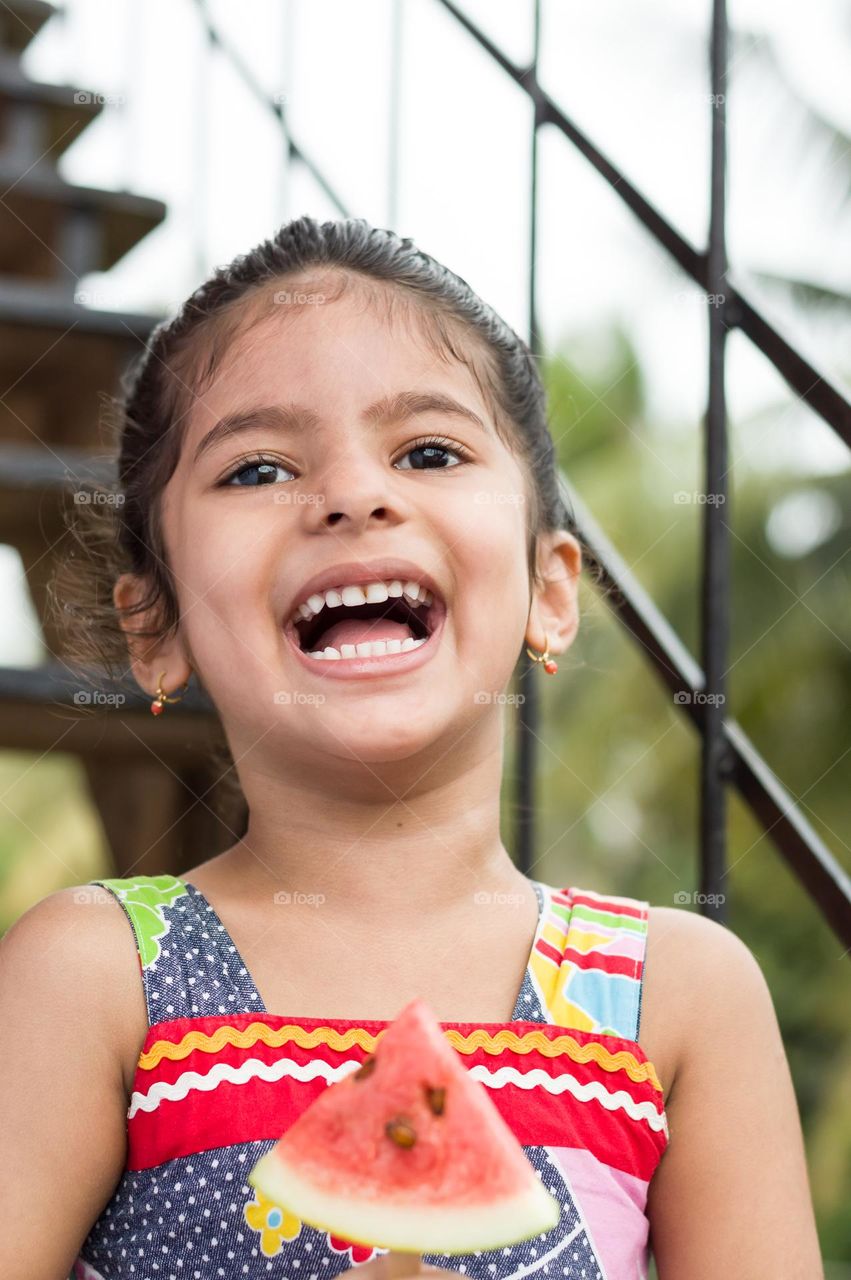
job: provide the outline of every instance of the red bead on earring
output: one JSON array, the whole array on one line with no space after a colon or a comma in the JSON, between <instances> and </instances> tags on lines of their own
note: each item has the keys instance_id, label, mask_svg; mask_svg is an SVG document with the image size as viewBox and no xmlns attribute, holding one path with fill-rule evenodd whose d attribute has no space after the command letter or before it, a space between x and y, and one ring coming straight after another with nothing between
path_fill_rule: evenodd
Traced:
<instances>
[{"instance_id":1,"label":"red bead on earring","mask_svg":"<svg viewBox=\"0 0 851 1280\"><path fill-rule=\"evenodd\" d=\"M533 661L542 663L545 671L549 674L555 674L558 670L557 662L550 656L548 648L548 639L545 632L544 643L544 649L541 655L537 654L527 647L526 651L528 655Z\"/></svg>"},{"instance_id":2,"label":"red bead on earring","mask_svg":"<svg viewBox=\"0 0 851 1280\"><path fill-rule=\"evenodd\" d=\"M152 714L158 716L162 714L166 703L175 703L180 701L188 687L188 682L184 687L183 691L175 696L167 696L162 686L162 681L165 674L164 671L159 674L156 698L152 702L150 708Z\"/></svg>"}]
</instances>

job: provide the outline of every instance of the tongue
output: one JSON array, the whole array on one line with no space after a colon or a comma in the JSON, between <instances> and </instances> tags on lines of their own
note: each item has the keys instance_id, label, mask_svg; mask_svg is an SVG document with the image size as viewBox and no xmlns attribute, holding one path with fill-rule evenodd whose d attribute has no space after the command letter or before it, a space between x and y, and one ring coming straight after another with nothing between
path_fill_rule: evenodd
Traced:
<instances>
[{"instance_id":1,"label":"tongue","mask_svg":"<svg viewBox=\"0 0 851 1280\"><path fill-rule=\"evenodd\" d=\"M342 644L356 645L368 641L414 638L410 626L406 623L386 618L348 619L334 623L326 630L317 641L315 647L326 647L331 646L339 650Z\"/></svg>"}]
</instances>

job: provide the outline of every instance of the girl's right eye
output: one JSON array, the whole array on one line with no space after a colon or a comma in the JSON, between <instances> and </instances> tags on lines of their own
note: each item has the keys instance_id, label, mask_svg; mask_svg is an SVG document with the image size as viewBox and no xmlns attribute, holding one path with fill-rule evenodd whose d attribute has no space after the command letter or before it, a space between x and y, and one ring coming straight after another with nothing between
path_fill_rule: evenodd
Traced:
<instances>
[{"instance_id":1,"label":"girl's right eye","mask_svg":"<svg viewBox=\"0 0 851 1280\"><path fill-rule=\"evenodd\" d=\"M272 484L276 482L276 471L286 472L290 477L294 474L278 459L261 455L241 460L239 465L220 481L218 487L257 487L261 485Z\"/></svg>"}]
</instances>

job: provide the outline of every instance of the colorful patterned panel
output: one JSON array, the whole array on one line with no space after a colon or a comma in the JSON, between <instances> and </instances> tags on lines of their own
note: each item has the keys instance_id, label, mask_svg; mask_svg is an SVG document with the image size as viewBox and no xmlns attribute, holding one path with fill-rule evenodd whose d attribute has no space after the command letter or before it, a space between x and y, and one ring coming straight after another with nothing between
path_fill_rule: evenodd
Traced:
<instances>
[{"instance_id":1,"label":"colorful patterned panel","mask_svg":"<svg viewBox=\"0 0 851 1280\"><path fill-rule=\"evenodd\" d=\"M549 912L529 963L534 983L553 1023L566 1027L635 1039L647 927L647 905L631 899L600 895L585 889L552 890Z\"/></svg>"}]
</instances>

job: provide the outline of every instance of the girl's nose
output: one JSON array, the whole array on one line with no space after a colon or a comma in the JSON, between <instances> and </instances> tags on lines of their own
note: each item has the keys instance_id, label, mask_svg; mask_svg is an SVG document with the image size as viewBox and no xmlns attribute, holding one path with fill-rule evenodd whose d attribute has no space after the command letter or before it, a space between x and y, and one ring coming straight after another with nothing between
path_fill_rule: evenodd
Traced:
<instances>
[{"instance_id":1,"label":"girl's nose","mask_svg":"<svg viewBox=\"0 0 851 1280\"><path fill-rule=\"evenodd\" d=\"M366 461L353 465L349 463L328 468L317 481L309 519L316 529L324 525L339 529L348 525L353 533L361 532L373 519L387 523L399 522L403 517L402 505L391 479L376 463Z\"/></svg>"}]
</instances>

